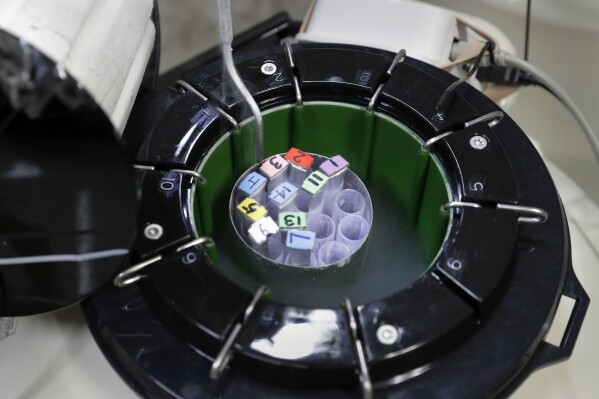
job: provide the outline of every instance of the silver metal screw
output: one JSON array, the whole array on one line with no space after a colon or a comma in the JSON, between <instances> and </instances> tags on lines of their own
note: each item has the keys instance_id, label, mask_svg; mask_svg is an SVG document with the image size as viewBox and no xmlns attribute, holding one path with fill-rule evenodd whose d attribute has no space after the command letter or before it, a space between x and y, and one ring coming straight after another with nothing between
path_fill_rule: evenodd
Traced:
<instances>
[{"instance_id":1,"label":"silver metal screw","mask_svg":"<svg viewBox=\"0 0 599 399\"><path fill-rule=\"evenodd\" d=\"M472 148L479 150L486 148L488 144L488 140L484 137L483 136L475 135L470 140L470 144Z\"/></svg>"},{"instance_id":2,"label":"silver metal screw","mask_svg":"<svg viewBox=\"0 0 599 399\"><path fill-rule=\"evenodd\" d=\"M397 328L391 325L387 324L383 324L378 327L376 335L380 343L387 345L391 345L395 343L399 338L399 332Z\"/></svg>"},{"instance_id":3,"label":"silver metal screw","mask_svg":"<svg viewBox=\"0 0 599 399\"><path fill-rule=\"evenodd\" d=\"M261 67L261 72L265 75L273 75L277 70L277 65L271 62L265 62Z\"/></svg>"},{"instance_id":4,"label":"silver metal screw","mask_svg":"<svg viewBox=\"0 0 599 399\"><path fill-rule=\"evenodd\" d=\"M146 226L144 230L144 233L145 237L151 240L158 240L163 234L163 229L161 225L157 224L151 224L147 226Z\"/></svg>"}]
</instances>

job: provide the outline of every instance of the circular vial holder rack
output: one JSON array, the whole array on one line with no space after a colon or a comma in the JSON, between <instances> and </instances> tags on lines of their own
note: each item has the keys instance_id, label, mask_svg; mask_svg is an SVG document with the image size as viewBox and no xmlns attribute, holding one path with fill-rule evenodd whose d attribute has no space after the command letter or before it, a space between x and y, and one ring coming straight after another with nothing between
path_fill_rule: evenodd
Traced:
<instances>
[{"instance_id":1,"label":"circular vial holder rack","mask_svg":"<svg viewBox=\"0 0 599 399\"><path fill-rule=\"evenodd\" d=\"M116 287L107 287L84 304L87 317L98 343L123 377L141 394L151 397L263 397L268 398L329 397L480 397L508 395L532 370L570 355L589 302L572 269L567 223L559 197L541 158L520 128L492 102L466 83L449 88L456 78L436 68L406 56L354 45L286 44L239 55L235 64L263 112L265 160L255 159L255 132L240 96L223 77L220 63L206 65L182 77L176 86L157 93L133 114L126 136L140 143L138 173L143 195L136 255L115 279ZM272 238L282 230L278 218L292 202L264 203L277 187L295 181L290 168L282 182L268 165L283 164L291 148L313 157L321 164L341 154L372 198L369 237L343 267L294 267L259 238ZM577 300L560 347L543 341L562 294ZM253 224L269 216L273 222L257 230L256 241L251 237ZM162 226L160 238L142 234L152 223ZM262 218L248 220L243 210L257 209L261 205ZM312 171L304 170L294 185L298 192ZM264 63L277 70L272 75L260 72ZM332 207L336 201L325 201L315 206Z\"/></svg>"},{"instance_id":2,"label":"circular vial holder rack","mask_svg":"<svg viewBox=\"0 0 599 399\"><path fill-rule=\"evenodd\" d=\"M349 163L340 155L329 158L307 153L292 147L287 153L274 155L246 171L238 180L231 193L229 209L231 220L238 237L261 261L287 266L320 268L332 266L343 267L364 244L368 237L372 223L372 203L368 191L363 183L349 168Z\"/></svg>"}]
</instances>

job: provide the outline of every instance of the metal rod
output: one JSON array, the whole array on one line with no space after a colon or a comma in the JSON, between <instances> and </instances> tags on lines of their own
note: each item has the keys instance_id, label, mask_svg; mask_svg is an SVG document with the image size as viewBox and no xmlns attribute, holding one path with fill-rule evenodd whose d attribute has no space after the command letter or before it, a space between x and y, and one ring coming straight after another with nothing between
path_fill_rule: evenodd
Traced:
<instances>
[{"instance_id":1,"label":"metal rod","mask_svg":"<svg viewBox=\"0 0 599 399\"><path fill-rule=\"evenodd\" d=\"M192 93L202 100L202 101L207 103L211 106L221 115L230 122L235 131L240 129L239 123L230 115L223 110L216 104L210 103L210 99L204 95L187 82L183 80L177 80L176 84L188 91Z\"/></svg>"},{"instance_id":2,"label":"metal rod","mask_svg":"<svg viewBox=\"0 0 599 399\"><path fill-rule=\"evenodd\" d=\"M549 217L548 213L543 209L537 207L500 203L495 204L495 209L511 211L517 212L519 214L527 214L530 216L518 216L518 223L545 223ZM473 208L484 208L484 205L474 202L453 201L442 205L440 209L443 211L447 211L452 209L468 207Z\"/></svg>"},{"instance_id":3,"label":"metal rod","mask_svg":"<svg viewBox=\"0 0 599 399\"><path fill-rule=\"evenodd\" d=\"M423 150L429 150L432 145L438 141L439 141L452 134L456 132L454 131L449 131L444 133L443 133L433 137L425 142L422 147Z\"/></svg>"},{"instance_id":4,"label":"metal rod","mask_svg":"<svg viewBox=\"0 0 599 399\"><path fill-rule=\"evenodd\" d=\"M289 66L292 70L295 70L296 66L294 61L293 54L291 46L291 43L287 40L283 41L284 49Z\"/></svg>"},{"instance_id":5,"label":"metal rod","mask_svg":"<svg viewBox=\"0 0 599 399\"><path fill-rule=\"evenodd\" d=\"M300 88L298 77L294 75L293 78L293 82L296 98L296 105L298 106L302 106L303 104L303 100Z\"/></svg>"},{"instance_id":6,"label":"metal rod","mask_svg":"<svg viewBox=\"0 0 599 399\"><path fill-rule=\"evenodd\" d=\"M220 108L219 106L213 105L214 109L221 115L227 119L231 125L232 125L234 130L240 130L240 126L238 122L230 115Z\"/></svg>"},{"instance_id":7,"label":"metal rod","mask_svg":"<svg viewBox=\"0 0 599 399\"><path fill-rule=\"evenodd\" d=\"M384 86L384 83L381 83L377 88L375 92L370 100L368 105L367 108L368 112L372 112L376 103Z\"/></svg>"},{"instance_id":8,"label":"metal rod","mask_svg":"<svg viewBox=\"0 0 599 399\"><path fill-rule=\"evenodd\" d=\"M235 65L232 53L232 45L233 35L230 4L230 0L218 0L219 23L221 40L221 46L224 64L228 74L235 85L247 103L255 119L257 128L256 137L256 146L255 150L256 158L256 162L260 162L263 158L264 136L264 127L261 112L258 105L240 77Z\"/></svg>"},{"instance_id":9,"label":"metal rod","mask_svg":"<svg viewBox=\"0 0 599 399\"><path fill-rule=\"evenodd\" d=\"M487 114L481 116L470 121L465 122L463 126L466 128L476 125L480 123L487 123L490 128L496 125L502 120L504 116L503 112L499 111L494 111ZM422 149L428 151L433 144L458 131L448 131L435 136L428 140L423 144Z\"/></svg>"},{"instance_id":10,"label":"metal rod","mask_svg":"<svg viewBox=\"0 0 599 399\"><path fill-rule=\"evenodd\" d=\"M235 342L244 325L251 315L257 303L261 298L261 297L269 291L268 286L262 285L255 293L252 299L245 310L242 321L235 324L225 341L214 361L211 367L210 374L210 379L218 380L222 374L233 355L232 349Z\"/></svg>"},{"instance_id":11,"label":"metal rod","mask_svg":"<svg viewBox=\"0 0 599 399\"><path fill-rule=\"evenodd\" d=\"M440 109L445 103L449 97L458 86L467 80L475 73L479 66L483 57L484 53L488 51L491 52L493 48L493 43L489 41L484 45L476 59L475 62L469 70L466 75L454 82L448 87L446 88L436 106L436 109Z\"/></svg>"},{"instance_id":12,"label":"metal rod","mask_svg":"<svg viewBox=\"0 0 599 399\"><path fill-rule=\"evenodd\" d=\"M170 169L169 172L177 173L190 176L194 179L198 181L200 183L204 183L206 182L206 178L198 172L196 171L181 169Z\"/></svg>"},{"instance_id":13,"label":"metal rod","mask_svg":"<svg viewBox=\"0 0 599 399\"><path fill-rule=\"evenodd\" d=\"M190 176L195 180L196 180L200 183L206 183L206 178L198 172L190 170L182 169L170 169L166 171L168 172L177 173ZM134 169L143 170L154 171L158 169L153 165L133 164Z\"/></svg>"},{"instance_id":14,"label":"metal rod","mask_svg":"<svg viewBox=\"0 0 599 399\"><path fill-rule=\"evenodd\" d=\"M242 327L242 323L235 324L230 333L227 337L225 341L213 363L210 370L210 378L214 380L218 379L226 367L232 357L232 353L231 349L236 339L240 332Z\"/></svg>"},{"instance_id":15,"label":"metal rod","mask_svg":"<svg viewBox=\"0 0 599 399\"><path fill-rule=\"evenodd\" d=\"M177 79L176 84L182 87L186 90L194 94L198 97L204 102L208 102L208 97L207 97L201 93L191 85L185 81L183 80L178 80Z\"/></svg>"},{"instance_id":16,"label":"metal rod","mask_svg":"<svg viewBox=\"0 0 599 399\"><path fill-rule=\"evenodd\" d=\"M204 236L205 237L200 237L182 245L176 249L176 252L180 252L193 246L197 245L214 244L214 242L212 238Z\"/></svg>"},{"instance_id":17,"label":"metal rod","mask_svg":"<svg viewBox=\"0 0 599 399\"><path fill-rule=\"evenodd\" d=\"M406 56L406 49L400 49L391 62L384 75L382 81L377 88L374 93L368 104L367 109L368 112L372 112L380 95L385 84L390 76L391 76L394 69L399 63L404 61Z\"/></svg>"},{"instance_id":18,"label":"metal rod","mask_svg":"<svg viewBox=\"0 0 599 399\"><path fill-rule=\"evenodd\" d=\"M285 53L288 64L291 70L292 76L292 80L294 88L296 99L296 106L303 106L303 101L299 79L297 75L296 65L294 59L291 44L287 39L283 43Z\"/></svg>"},{"instance_id":19,"label":"metal rod","mask_svg":"<svg viewBox=\"0 0 599 399\"><path fill-rule=\"evenodd\" d=\"M126 269L120 273L114 278L113 283L116 287L123 288L128 286L136 282L145 277L145 276L138 273L148 266L161 260L162 256L158 255L140 263L134 265Z\"/></svg>"},{"instance_id":20,"label":"metal rod","mask_svg":"<svg viewBox=\"0 0 599 399\"><path fill-rule=\"evenodd\" d=\"M354 342L354 345L358 362L358 369L361 387L364 399L372 399L373 395L373 388L363 347L358 335L358 328L353 311L353 307L349 298L346 298L344 302L344 306L349 325L352 338Z\"/></svg>"},{"instance_id":21,"label":"metal rod","mask_svg":"<svg viewBox=\"0 0 599 399\"><path fill-rule=\"evenodd\" d=\"M442 205L440 209L443 211L447 211L451 209L461 208L465 207L478 208L482 208L482 205L477 203L471 202L455 201L453 201Z\"/></svg>"},{"instance_id":22,"label":"metal rod","mask_svg":"<svg viewBox=\"0 0 599 399\"><path fill-rule=\"evenodd\" d=\"M134 169L143 170L147 170L154 171L155 169L155 167L151 165L133 164Z\"/></svg>"},{"instance_id":23,"label":"metal rod","mask_svg":"<svg viewBox=\"0 0 599 399\"><path fill-rule=\"evenodd\" d=\"M470 127L480 123L486 122L490 128L496 125L503 119L504 115L503 111L494 111L487 114L481 116L470 121L464 123L464 128Z\"/></svg>"},{"instance_id":24,"label":"metal rod","mask_svg":"<svg viewBox=\"0 0 599 399\"><path fill-rule=\"evenodd\" d=\"M140 280L146 276L139 273L150 265L160 261L163 259L162 255L158 255L144 261L131 266L120 273L114 278L113 283L116 287L122 288L126 287ZM215 242L209 237L200 237L182 245L175 250L176 253L196 245L201 245Z\"/></svg>"},{"instance_id":25,"label":"metal rod","mask_svg":"<svg viewBox=\"0 0 599 399\"><path fill-rule=\"evenodd\" d=\"M401 62L403 62L406 56L406 50L401 48L395 56L387 70L386 73L387 76L391 76L392 73L396 65L400 63Z\"/></svg>"},{"instance_id":26,"label":"metal rod","mask_svg":"<svg viewBox=\"0 0 599 399\"><path fill-rule=\"evenodd\" d=\"M549 216L547 212L541 208L524 206L519 205L505 204L501 204L497 203L497 209L500 209L518 212L520 214L527 214L532 216L520 216L518 219L519 222L524 223L544 223L548 220Z\"/></svg>"}]
</instances>

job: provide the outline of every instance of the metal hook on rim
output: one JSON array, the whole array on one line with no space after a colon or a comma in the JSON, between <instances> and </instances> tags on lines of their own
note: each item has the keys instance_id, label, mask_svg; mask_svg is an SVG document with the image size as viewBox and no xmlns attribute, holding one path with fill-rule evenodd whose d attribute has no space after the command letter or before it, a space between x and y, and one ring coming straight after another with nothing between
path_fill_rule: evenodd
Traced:
<instances>
[{"instance_id":1,"label":"metal hook on rim","mask_svg":"<svg viewBox=\"0 0 599 399\"><path fill-rule=\"evenodd\" d=\"M433 137L425 142L422 146L422 149L428 151L432 145L450 135L456 132L454 131L450 131L443 133Z\"/></svg>"},{"instance_id":2,"label":"metal hook on rim","mask_svg":"<svg viewBox=\"0 0 599 399\"><path fill-rule=\"evenodd\" d=\"M147 267L163 259L162 255L158 255L131 266L120 273L113 279L113 283L116 287L123 288L128 286L146 277L146 275L139 273ZM175 250L175 252L179 252L196 245L210 244L214 243L213 239L209 237L200 237L182 245Z\"/></svg>"},{"instance_id":3,"label":"metal hook on rim","mask_svg":"<svg viewBox=\"0 0 599 399\"><path fill-rule=\"evenodd\" d=\"M209 98L201 93L191 85L185 81L183 80L178 80L177 79L176 84L200 98L203 102L208 102Z\"/></svg>"},{"instance_id":4,"label":"metal hook on rim","mask_svg":"<svg viewBox=\"0 0 599 399\"><path fill-rule=\"evenodd\" d=\"M300 88L299 80L297 75L296 66L293 56L293 52L289 40L285 40L283 43L285 53L287 61L291 71L292 76L292 80L295 93L296 101L296 106L303 106L303 100Z\"/></svg>"},{"instance_id":5,"label":"metal hook on rim","mask_svg":"<svg viewBox=\"0 0 599 399\"><path fill-rule=\"evenodd\" d=\"M180 173L179 174L191 176L193 180L197 180L198 182L202 184L206 182L206 178L198 172L190 170L182 169L170 169L166 172ZM154 171L158 169L153 165L133 164L134 169L143 170Z\"/></svg>"},{"instance_id":6,"label":"metal hook on rim","mask_svg":"<svg viewBox=\"0 0 599 399\"><path fill-rule=\"evenodd\" d=\"M139 273L148 266L161 260L163 256L159 255L146 260L134 265L126 269L120 273L114 278L113 283L116 287L120 288L124 288L135 283L145 277L145 275Z\"/></svg>"},{"instance_id":7,"label":"metal hook on rim","mask_svg":"<svg viewBox=\"0 0 599 399\"><path fill-rule=\"evenodd\" d=\"M229 362L233 354L232 349L233 345L243 326L247 321L251 315L257 303L263 295L267 293L269 289L266 285L262 285L255 293L252 299L246 308L241 322L236 323L227 337L212 365L210 371L210 378L216 380L219 378Z\"/></svg>"},{"instance_id":8,"label":"metal hook on rim","mask_svg":"<svg viewBox=\"0 0 599 399\"><path fill-rule=\"evenodd\" d=\"M296 66L293 58L293 54L290 41L286 39L283 43L286 56L289 66L292 70L294 70Z\"/></svg>"},{"instance_id":9,"label":"metal hook on rim","mask_svg":"<svg viewBox=\"0 0 599 399\"><path fill-rule=\"evenodd\" d=\"M504 115L503 111L493 111L472 120L468 121L464 123L464 128L468 128L476 125L482 123L487 123L490 128L496 125L503 119ZM422 145L422 149L428 151L432 145L450 135L458 131L449 131L440 134L429 139Z\"/></svg>"},{"instance_id":10,"label":"metal hook on rim","mask_svg":"<svg viewBox=\"0 0 599 399\"><path fill-rule=\"evenodd\" d=\"M533 207L501 203L496 203L495 209L507 210L516 212L520 214L527 214L531 216L518 216L518 223L545 223L549 217L548 213L543 209L537 207ZM468 207L473 208L483 208L483 205L473 202L452 201L443 205L439 208L443 211L447 211L452 209Z\"/></svg>"},{"instance_id":11,"label":"metal hook on rim","mask_svg":"<svg viewBox=\"0 0 599 399\"><path fill-rule=\"evenodd\" d=\"M349 298L345 298L344 303L344 307L350 328L351 335L354 342L354 345L358 362L358 369L361 387L364 399L372 399L373 395L373 387L369 372L368 366L364 352L364 349L358 335L358 326L353 313L353 307Z\"/></svg>"},{"instance_id":12,"label":"metal hook on rim","mask_svg":"<svg viewBox=\"0 0 599 399\"><path fill-rule=\"evenodd\" d=\"M494 111L489 113L488 113L470 121L464 123L464 128L467 128L476 125L480 123L487 123L490 128L496 125L503 119L504 115L503 111Z\"/></svg>"},{"instance_id":13,"label":"metal hook on rim","mask_svg":"<svg viewBox=\"0 0 599 399\"><path fill-rule=\"evenodd\" d=\"M177 248L175 252L180 252L191 247L198 245L214 244L214 240L212 238L205 236L203 236L195 239L182 245L178 247Z\"/></svg>"},{"instance_id":14,"label":"metal hook on rim","mask_svg":"<svg viewBox=\"0 0 599 399\"><path fill-rule=\"evenodd\" d=\"M474 208L480 208L484 207L480 204L472 202L458 201L452 201L442 205L440 209L447 212L451 209L455 209L467 207Z\"/></svg>"},{"instance_id":15,"label":"metal hook on rim","mask_svg":"<svg viewBox=\"0 0 599 399\"><path fill-rule=\"evenodd\" d=\"M135 164L133 165L134 169L143 170L147 170L154 171L155 169L156 168L152 165Z\"/></svg>"},{"instance_id":16,"label":"metal hook on rim","mask_svg":"<svg viewBox=\"0 0 599 399\"><path fill-rule=\"evenodd\" d=\"M372 112L377 101L384 86L384 85L382 82L377 88L375 92L369 102L367 109L368 112Z\"/></svg>"},{"instance_id":17,"label":"metal hook on rim","mask_svg":"<svg viewBox=\"0 0 599 399\"><path fill-rule=\"evenodd\" d=\"M518 205L506 204L497 204L497 209L501 209L513 211L517 212L520 214L527 214L532 216L518 216L518 222L525 223L544 223L548 220L549 216L547 212L543 209L536 207L531 207Z\"/></svg>"},{"instance_id":18,"label":"metal hook on rim","mask_svg":"<svg viewBox=\"0 0 599 399\"><path fill-rule=\"evenodd\" d=\"M465 76L455 81L449 86L444 91L436 106L436 109L440 109L445 103L449 97L458 86L468 80L478 69L482 60L484 53L488 51L492 53L494 46L493 42L487 41L479 53L474 63Z\"/></svg>"},{"instance_id":19,"label":"metal hook on rim","mask_svg":"<svg viewBox=\"0 0 599 399\"><path fill-rule=\"evenodd\" d=\"M387 80L388 80L397 64L398 64L404 61L406 56L406 49L400 49L394 58L386 71L382 81L377 88L374 93L367 106L367 111L372 112L377 101Z\"/></svg>"},{"instance_id":20,"label":"metal hook on rim","mask_svg":"<svg viewBox=\"0 0 599 399\"><path fill-rule=\"evenodd\" d=\"M190 170L180 169L170 169L169 172L179 173L179 174L191 176L193 180L197 180L198 183L202 184L206 182L206 178L198 172Z\"/></svg>"},{"instance_id":21,"label":"metal hook on rim","mask_svg":"<svg viewBox=\"0 0 599 399\"><path fill-rule=\"evenodd\" d=\"M406 56L406 50L404 49L400 49L395 56L390 65L386 71L387 78L388 77L390 77L396 65L404 61Z\"/></svg>"},{"instance_id":22,"label":"metal hook on rim","mask_svg":"<svg viewBox=\"0 0 599 399\"><path fill-rule=\"evenodd\" d=\"M203 102L210 103L210 99L206 96L201 93L191 85L187 82L183 80L177 80L176 84L190 92L200 98ZM217 112L230 122L233 126L234 130L240 130L240 125L233 117L223 110L218 106L214 104L210 104Z\"/></svg>"}]
</instances>

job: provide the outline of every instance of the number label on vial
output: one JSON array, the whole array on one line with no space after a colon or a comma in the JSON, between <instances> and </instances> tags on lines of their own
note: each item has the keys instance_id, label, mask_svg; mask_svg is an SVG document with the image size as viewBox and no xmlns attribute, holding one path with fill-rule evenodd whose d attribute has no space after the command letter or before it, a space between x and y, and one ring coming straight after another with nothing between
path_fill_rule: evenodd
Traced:
<instances>
[{"instance_id":1,"label":"number label on vial","mask_svg":"<svg viewBox=\"0 0 599 399\"><path fill-rule=\"evenodd\" d=\"M264 161L260 167L260 171L271 180L285 170L288 166L289 162L279 155L276 155L271 157Z\"/></svg>"},{"instance_id":2,"label":"number label on vial","mask_svg":"<svg viewBox=\"0 0 599 399\"><path fill-rule=\"evenodd\" d=\"M267 215L268 211L255 200L250 198L245 198L236 208L246 217L253 221L257 221L263 217Z\"/></svg>"},{"instance_id":3,"label":"number label on vial","mask_svg":"<svg viewBox=\"0 0 599 399\"><path fill-rule=\"evenodd\" d=\"M319 167L320 170L329 177L331 177L347 169L349 162L345 160L342 156L338 155L329 159L322 163Z\"/></svg>"},{"instance_id":4,"label":"number label on vial","mask_svg":"<svg viewBox=\"0 0 599 399\"><path fill-rule=\"evenodd\" d=\"M302 189L303 189L312 195L316 195L324 186L329 179L326 175L319 171L314 171L306 178L302 185Z\"/></svg>"},{"instance_id":5,"label":"number label on vial","mask_svg":"<svg viewBox=\"0 0 599 399\"><path fill-rule=\"evenodd\" d=\"M315 242L315 233L310 231L294 230L290 230L287 234L286 245L288 248L298 250L312 250Z\"/></svg>"},{"instance_id":6,"label":"number label on vial","mask_svg":"<svg viewBox=\"0 0 599 399\"><path fill-rule=\"evenodd\" d=\"M264 243L269 237L275 234L279 231L279 227L277 225L271 217L267 216L253 223L248 230L248 233L250 237L256 244L260 245Z\"/></svg>"},{"instance_id":7,"label":"number label on vial","mask_svg":"<svg viewBox=\"0 0 599 399\"><path fill-rule=\"evenodd\" d=\"M302 212L280 212L279 215L279 227L282 229L301 229L305 228L307 224L307 220L306 213Z\"/></svg>"},{"instance_id":8,"label":"number label on vial","mask_svg":"<svg viewBox=\"0 0 599 399\"><path fill-rule=\"evenodd\" d=\"M283 182L276 187L269 195L269 200L276 204L280 208L287 204L295 195L297 191L297 187L296 187L288 182Z\"/></svg>"},{"instance_id":9,"label":"number label on vial","mask_svg":"<svg viewBox=\"0 0 599 399\"><path fill-rule=\"evenodd\" d=\"M267 180L265 177L256 172L251 172L253 173L248 174L239 185L239 189L244 193L250 196L254 195L257 192L264 187Z\"/></svg>"},{"instance_id":10,"label":"number label on vial","mask_svg":"<svg viewBox=\"0 0 599 399\"><path fill-rule=\"evenodd\" d=\"M314 160L312 156L296 148L292 147L283 157L293 164L302 168L306 170L310 167Z\"/></svg>"}]
</instances>

